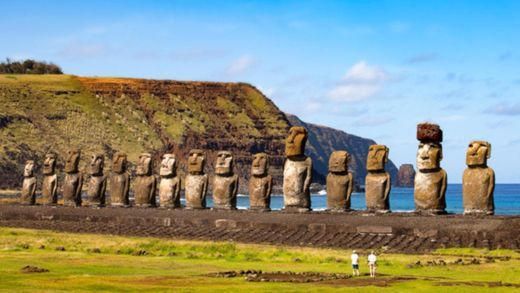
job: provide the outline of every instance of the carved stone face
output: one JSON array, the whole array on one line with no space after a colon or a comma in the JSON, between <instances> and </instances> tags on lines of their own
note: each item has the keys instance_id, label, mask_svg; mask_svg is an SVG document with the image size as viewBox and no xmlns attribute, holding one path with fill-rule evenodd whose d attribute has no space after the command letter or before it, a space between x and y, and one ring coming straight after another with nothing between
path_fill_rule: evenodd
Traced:
<instances>
[{"instance_id":1,"label":"carved stone face","mask_svg":"<svg viewBox=\"0 0 520 293\"><path fill-rule=\"evenodd\" d=\"M79 149L71 149L67 151L65 165L65 170L63 170L67 173L77 173L79 168L77 167L79 166L80 154L81 153Z\"/></svg>"},{"instance_id":2,"label":"carved stone face","mask_svg":"<svg viewBox=\"0 0 520 293\"><path fill-rule=\"evenodd\" d=\"M485 141L472 141L469 145L467 150L466 157L466 164L471 167L476 166L487 166L487 159L490 158L491 152L491 144Z\"/></svg>"},{"instance_id":3,"label":"carved stone face","mask_svg":"<svg viewBox=\"0 0 520 293\"><path fill-rule=\"evenodd\" d=\"M350 158L349 152L345 151L335 151L331 153L329 160L329 172L334 172L332 173L339 172L347 172L348 170L348 162Z\"/></svg>"},{"instance_id":4,"label":"carved stone face","mask_svg":"<svg viewBox=\"0 0 520 293\"><path fill-rule=\"evenodd\" d=\"M113 158L112 164L113 162L112 171L119 174L126 172L127 166L127 155L124 153L116 153Z\"/></svg>"},{"instance_id":5,"label":"carved stone face","mask_svg":"<svg viewBox=\"0 0 520 293\"><path fill-rule=\"evenodd\" d=\"M24 169L24 177L33 177L34 175L34 170L35 164L33 160L27 160Z\"/></svg>"},{"instance_id":6,"label":"carved stone face","mask_svg":"<svg viewBox=\"0 0 520 293\"><path fill-rule=\"evenodd\" d=\"M233 157L231 152L227 151L219 151L217 155L217 157L215 169L215 173L219 175L225 175L232 174L233 172Z\"/></svg>"},{"instance_id":7,"label":"carved stone face","mask_svg":"<svg viewBox=\"0 0 520 293\"><path fill-rule=\"evenodd\" d=\"M136 174L142 176L146 176L151 175L152 171L152 157L150 153L144 153L140 154L136 172Z\"/></svg>"},{"instance_id":8,"label":"carved stone face","mask_svg":"<svg viewBox=\"0 0 520 293\"><path fill-rule=\"evenodd\" d=\"M285 151L285 155L289 157L292 156L298 156L304 154L305 145L307 140L307 130L303 127L298 126L294 126L289 129L289 134L286 140Z\"/></svg>"},{"instance_id":9,"label":"carved stone face","mask_svg":"<svg viewBox=\"0 0 520 293\"><path fill-rule=\"evenodd\" d=\"M251 172L252 175L262 176L263 175L267 175L268 167L268 155L264 153L258 153L254 155L253 154L253 158Z\"/></svg>"},{"instance_id":10,"label":"carved stone face","mask_svg":"<svg viewBox=\"0 0 520 293\"><path fill-rule=\"evenodd\" d=\"M52 153L48 153L50 154L46 154L45 157L43 168L43 174L46 175L51 175L55 173L56 159L56 155Z\"/></svg>"},{"instance_id":11,"label":"carved stone face","mask_svg":"<svg viewBox=\"0 0 520 293\"><path fill-rule=\"evenodd\" d=\"M370 145L367 160L367 170L370 171L379 171L384 170L385 164L387 162L388 158L388 148L384 145Z\"/></svg>"},{"instance_id":12,"label":"carved stone face","mask_svg":"<svg viewBox=\"0 0 520 293\"><path fill-rule=\"evenodd\" d=\"M89 172L90 174L96 176L96 175L100 176L103 175L104 163L104 155L102 154L93 154L90 161Z\"/></svg>"},{"instance_id":13,"label":"carved stone face","mask_svg":"<svg viewBox=\"0 0 520 293\"><path fill-rule=\"evenodd\" d=\"M174 154L164 154L162 158L160 169L160 176L167 177L171 177L175 176L176 172L176 158Z\"/></svg>"},{"instance_id":14,"label":"carved stone face","mask_svg":"<svg viewBox=\"0 0 520 293\"><path fill-rule=\"evenodd\" d=\"M419 170L423 171L428 170L432 170L440 168L440 162L442 158L442 148L440 144L432 143L420 143L417 154L417 166Z\"/></svg>"},{"instance_id":15,"label":"carved stone face","mask_svg":"<svg viewBox=\"0 0 520 293\"><path fill-rule=\"evenodd\" d=\"M188 172L192 174L198 174L203 173L204 169L205 161L205 155L203 151L198 149L192 149L194 150L190 150L188 161Z\"/></svg>"}]
</instances>

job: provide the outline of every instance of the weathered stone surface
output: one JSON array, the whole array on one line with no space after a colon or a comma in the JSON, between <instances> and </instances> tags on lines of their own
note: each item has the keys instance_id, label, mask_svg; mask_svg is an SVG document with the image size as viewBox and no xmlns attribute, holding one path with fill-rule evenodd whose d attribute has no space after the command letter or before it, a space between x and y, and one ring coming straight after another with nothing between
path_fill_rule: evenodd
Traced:
<instances>
[{"instance_id":1,"label":"weathered stone surface","mask_svg":"<svg viewBox=\"0 0 520 293\"><path fill-rule=\"evenodd\" d=\"M180 197L181 181L176 171L177 167L177 163L176 158L174 154L165 154L161 163L160 172L161 180L159 186L159 196L160 206L166 208L181 208Z\"/></svg>"},{"instance_id":2,"label":"weathered stone surface","mask_svg":"<svg viewBox=\"0 0 520 293\"><path fill-rule=\"evenodd\" d=\"M24 169L24 176L20 201L21 204L31 205L35 205L35 198L37 182L34 172L34 168L35 164L33 160L27 160Z\"/></svg>"},{"instance_id":3,"label":"weathered stone surface","mask_svg":"<svg viewBox=\"0 0 520 293\"><path fill-rule=\"evenodd\" d=\"M56 155L53 153L48 153L45 157L43 168L43 172L42 195L42 203L48 205L53 205L57 204L57 193L58 181L57 176L55 172L56 160Z\"/></svg>"},{"instance_id":4,"label":"weathered stone surface","mask_svg":"<svg viewBox=\"0 0 520 293\"><path fill-rule=\"evenodd\" d=\"M83 177L79 170L79 165L80 157L81 153L79 149L71 149L67 151L65 165L65 176L63 184L63 195L64 205L69 206L81 206L82 201L81 194L83 182Z\"/></svg>"},{"instance_id":5,"label":"weathered stone surface","mask_svg":"<svg viewBox=\"0 0 520 293\"><path fill-rule=\"evenodd\" d=\"M463 176L463 198L464 214L486 214L490 215L494 214L494 198L493 196L495 184L495 175L493 169L487 166L487 160L491 155L491 144L484 141L472 141L468 147L466 155L466 163L468 167L465 170Z\"/></svg>"},{"instance_id":6,"label":"weathered stone surface","mask_svg":"<svg viewBox=\"0 0 520 293\"><path fill-rule=\"evenodd\" d=\"M391 186L391 179L389 173L385 171L385 165L388 160L388 153L389 151L387 147L383 145L374 145L370 146L367 158L367 169L368 173L365 180L365 184L366 206L368 211L379 212L385 213L390 211L389 197Z\"/></svg>"},{"instance_id":7,"label":"weathered stone surface","mask_svg":"<svg viewBox=\"0 0 520 293\"><path fill-rule=\"evenodd\" d=\"M218 151L215 167L215 175L213 183L213 209L236 209L236 200L239 182L238 176L234 174L233 167L233 157L231 152L225 151Z\"/></svg>"},{"instance_id":8,"label":"weathered stone surface","mask_svg":"<svg viewBox=\"0 0 520 293\"><path fill-rule=\"evenodd\" d=\"M396 183L395 185L399 187L413 187L415 175L416 173L412 164L402 164L399 168Z\"/></svg>"},{"instance_id":9,"label":"weathered stone surface","mask_svg":"<svg viewBox=\"0 0 520 293\"><path fill-rule=\"evenodd\" d=\"M104 174L104 154L96 154L92 155L89 167L90 179L89 181L87 194L88 198L88 205L97 207L105 205L106 201L106 196L107 178Z\"/></svg>"},{"instance_id":10,"label":"weathered stone surface","mask_svg":"<svg viewBox=\"0 0 520 293\"><path fill-rule=\"evenodd\" d=\"M129 192L130 180L129 175L127 172L127 154L119 152L114 155L112 162L112 170L110 178L110 192L111 206L129 206Z\"/></svg>"},{"instance_id":11,"label":"weathered stone surface","mask_svg":"<svg viewBox=\"0 0 520 293\"><path fill-rule=\"evenodd\" d=\"M441 143L431 142L434 138L438 140L439 136L438 132L434 126L432 134L427 131L428 135L421 136L422 138L427 137L422 141L431 141L429 142L420 142L417 154L417 163L418 171L415 177L414 188L414 198L416 211L436 214L445 213L446 203L445 196L447 184L447 173L439 166L442 159L442 148ZM421 128L423 124L418 124L418 137Z\"/></svg>"},{"instance_id":12,"label":"weathered stone surface","mask_svg":"<svg viewBox=\"0 0 520 293\"><path fill-rule=\"evenodd\" d=\"M190 150L188 161L188 174L185 179L185 191L186 209L201 209L206 208L206 195L208 183L208 176L204 174L204 170L206 159L205 154L202 150L198 149Z\"/></svg>"},{"instance_id":13,"label":"weathered stone surface","mask_svg":"<svg viewBox=\"0 0 520 293\"><path fill-rule=\"evenodd\" d=\"M350 199L353 188L353 177L352 173L348 171L348 164L350 157L349 153L346 151L334 151L331 155L329 161L329 173L327 176L326 184L327 194L327 209L331 211L335 211L339 212L349 210L350 208Z\"/></svg>"},{"instance_id":14,"label":"weathered stone surface","mask_svg":"<svg viewBox=\"0 0 520 293\"><path fill-rule=\"evenodd\" d=\"M152 174L153 166L152 155L149 153L142 153L139 157L136 173L137 177L134 184L135 206L140 207L156 207L156 195L157 181L156 177Z\"/></svg>"},{"instance_id":15,"label":"weathered stone surface","mask_svg":"<svg viewBox=\"0 0 520 293\"><path fill-rule=\"evenodd\" d=\"M284 210L289 211L297 211L302 212L310 210L311 203L310 196L310 186L312 179L312 159L304 155L306 139L307 141L307 130L302 127L294 126L289 129L289 134L286 140L285 154L286 158L284 165L283 187L284 203Z\"/></svg>"},{"instance_id":16,"label":"weathered stone surface","mask_svg":"<svg viewBox=\"0 0 520 293\"><path fill-rule=\"evenodd\" d=\"M272 177L268 174L269 164L269 158L267 154L263 153L258 153L253 156L251 171L251 176L249 182L249 187L250 209L255 210L262 210L266 211L270 210L270 205L272 185Z\"/></svg>"},{"instance_id":17,"label":"weathered stone surface","mask_svg":"<svg viewBox=\"0 0 520 293\"><path fill-rule=\"evenodd\" d=\"M437 143L441 143L443 140L443 133L439 126L440 125L429 123L422 123L417 125L417 139L422 142L425 143L430 142Z\"/></svg>"}]
</instances>

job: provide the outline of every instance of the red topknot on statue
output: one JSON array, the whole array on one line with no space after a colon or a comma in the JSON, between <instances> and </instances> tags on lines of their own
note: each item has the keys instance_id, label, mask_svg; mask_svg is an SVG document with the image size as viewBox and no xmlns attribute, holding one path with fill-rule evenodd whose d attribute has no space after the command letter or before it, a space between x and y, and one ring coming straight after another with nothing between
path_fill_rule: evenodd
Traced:
<instances>
[{"instance_id":1,"label":"red topknot on statue","mask_svg":"<svg viewBox=\"0 0 520 293\"><path fill-rule=\"evenodd\" d=\"M417 139L422 142L425 143L433 142L434 143L441 143L443 139L443 133L439 126L440 125L424 122L426 123L421 123L417 125Z\"/></svg>"}]
</instances>

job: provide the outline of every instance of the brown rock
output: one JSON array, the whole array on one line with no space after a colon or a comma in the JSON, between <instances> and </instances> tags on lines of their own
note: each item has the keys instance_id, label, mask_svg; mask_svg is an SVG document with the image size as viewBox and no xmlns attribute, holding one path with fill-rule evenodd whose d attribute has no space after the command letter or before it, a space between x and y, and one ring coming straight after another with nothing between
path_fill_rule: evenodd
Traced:
<instances>
[{"instance_id":1,"label":"brown rock","mask_svg":"<svg viewBox=\"0 0 520 293\"><path fill-rule=\"evenodd\" d=\"M441 143L443 140L443 133L439 126L440 125L428 123L421 123L417 125L417 139L421 142L426 143L430 142L437 143Z\"/></svg>"},{"instance_id":2,"label":"brown rock","mask_svg":"<svg viewBox=\"0 0 520 293\"><path fill-rule=\"evenodd\" d=\"M365 189L367 210L377 212L385 213L390 211L389 197L391 186L391 181L389 173L385 171L385 164L388 160L388 153L389 151L387 147L383 145L372 145L369 149L367 160L367 169L368 173L365 180Z\"/></svg>"},{"instance_id":3,"label":"brown rock","mask_svg":"<svg viewBox=\"0 0 520 293\"><path fill-rule=\"evenodd\" d=\"M136 173L137 177L135 180L134 189L135 202L135 206L140 207L156 207L156 194L157 182L156 178L152 173L153 168L152 157L151 153L142 153L139 157Z\"/></svg>"},{"instance_id":4,"label":"brown rock","mask_svg":"<svg viewBox=\"0 0 520 293\"><path fill-rule=\"evenodd\" d=\"M415 173L416 173L412 164L402 164L399 168L397 179L396 186L401 187L413 187L414 183Z\"/></svg>"},{"instance_id":5,"label":"brown rock","mask_svg":"<svg viewBox=\"0 0 520 293\"><path fill-rule=\"evenodd\" d=\"M81 153L79 149L72 149L67 152L66 156L65 169L65 176L63 184L63 193L64 205L69 206L81 206L82 201L81 196L82 187L83 181L83 177L79 170L79 165L80 157Z\"/></svg>"},{"instance_id":6,"label":"brown rock","mask_svg":"<svg viewBox=\"0 0 520 293\"><path fill-rule=\"evenodd\" d=\"M110 178L110 190L111 206L129 206L129 193L130 179L127 173L127 154L119 152L114 155L112 162L112 172Z\"/></svg>"},{"instance_id":7,"label":"brown rock","mask_svg":"<svg viewBox=\"0 0 520 293\"><path fill-rule=\"evenodd\" d=\"M58 181L57 176L55 172L56 162L56 155L53 153L48 153L45 157L43 168L43 176L44 176L43 180L42 189L42 203L46 205L53 205L57 204L57 191Z\"/></svg>"},{"instance_id":8,"label":"brown rock","mask_svg":"<svg viewBox=\"0 0 520 293\"><path fill-rule=\"evenodd\" d=\"M202 150L194 149L190 151L188 162L188 174L185 180L185 189L186 209L201 209L206 208L206 195L208 183L208 176L204 172L205 160L206 162L205 154Z\"/></svg>"},{"instance_id":9,"label":"brown rock","mask_svg":"<svg viewBox=\"0 0 520 293\"><path fill-rule=\"evenodd\" d=\"M272 177L268 174L269 164L269 159L267 154L263 153L258 153L253 156L253 160L251 170L251 176L249 182L250 209L257 210L270 211L270 204L272 185Z\"/></svg>"},{"instance_id":10,"label":"brown rock","mask_svg":"<svg viewBox=\"0 0 520 293\"><path fill-rule=\"evenodd\" d=\"M289 130L289 134L286 140L286 144L285 151L286 159L284 163L283 186L284 204L284 210L289 211L295 211L304 212L310 210L311 205L310 194L310 186L312 179L312 159L304 155L305 144L307 140L307 133L306 128L294 126Z\"/></svg>"},{"instance_id":11,"label":"brown rock","mask_svg":"<svg viewBox=\"0 0 520 293\"><path fill-rule=\"evenodd\" d=\"M339 212L349 210L350 208L350 199L353 188L353 176L351 172L348 172L348 164L350 157L349 153L346 151L334 151L329 158L329 173L326 180L327 198L327 210Z\"/></svg>"},{"instance_id":12,"label":"brown rock","mask_svg":"<svg viewBox=\"0 0 520 293\"><path fill-rule=\"evenodd\" d=\"M493 169L487 166L487 160L491 155L491 144L485 141L472 141L469 145L466 155L466 163L468 167L465 170L463 176L463 196L464 214L486 214L490 215L494 214L494 198L493 196L495 184L495 175Z\"/></svg>"},{"instance_id":13,"label":"brown rock","mask_svg":"<svg viewBox=\"0 0 520 293\"><path fill-rule=\"evenodd\" d=\"M233 157L231 152L225 151L218 151L215 167L215 175L213 183L213 209L236 209L236 198L238 190L238 176L233 173Z\"/></svg>"},{"instance_id":14,"label":"brown rock","mask_svg":"<svg viewBox=\"0 0 520 293\"><path fill-rule=\"evenodd\" d=\"M174 154L165 154L161 163L160 172L161 180L159 186L159 199L161 207L170 208L181 208L180 200L180 196L181 182L180 178L177 174L176 158Z\"/></svg>"},{"instance_id":15,"label":"brown rock","mask_svg":"<svg viewBox=\"0 0 520 293\"><path fill-rule=\"evenodd\" d=\"M24 169L24 180L23 180L21 196L20 201L21 204L30 205L35 205L35 199L36 187L37 183L36 178L34 174L34 168L35 164L33 160L27 160Z\"/></svg>"},{"instance_id":16,"label":"brown rock","mask_svg":"<svg viewBox=\"0 0 520 293\"><path fill-rule=\"evenodd\" d=\"M104 154L96 154L92 155L89 167L90 178L88 188L87 194L88 198L88 205L96 207L103 206L105 205L106 197L107 177L103 174L104 166Z\"/></svg>"},{"instance_id":17,"label":"brown rock","mask_svg":"<svg viewBox=\"0 0 520 293\"><path fill-rule=\"evenodd\" d=\"M440 162L442 158L442 147L440 143L429 142L425 143L421 142L418 149L417 156L417 162L418 172L416 173L414 185L414 196L416 211L421 212L425 212L435 214L445 213L446 204L445 197L447 182L447 174L440 166Z\"/></svg>"}]
</instances>

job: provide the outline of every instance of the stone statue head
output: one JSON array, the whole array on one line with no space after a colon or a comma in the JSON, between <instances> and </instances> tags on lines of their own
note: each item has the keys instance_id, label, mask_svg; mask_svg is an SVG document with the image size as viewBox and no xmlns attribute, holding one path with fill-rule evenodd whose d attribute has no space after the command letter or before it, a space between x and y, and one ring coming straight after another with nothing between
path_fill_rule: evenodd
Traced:
<instances>
[{"instance_id":1,"label":"stone statue head","mask_svg":"<svg viewBox=\"0 0 520 293\"><path fill-rule=\"evenodd\" d=\"M203 151L204 150L197 149L193 149L189 151L188 166L188 172L191 174L201 174L204 172L205 160L205 155Z\"/></svg>"},{"instance_id":2,"label":"stone statue head","mask_svg":"<svg viewBox=\"0 0 520 293\"><path fill-rule=\"evenodd\" d=\"M113 156L112 163L112 171L115 173L121 174L125 172L126 172L127 166L127 156L125 153L119 152Z\"/></svg>"},{"instance_id":3,"label":"stone statue head","mask_svg":"<svg viewBox=\"0 0 520 293\"><path fill-rule=\"evenodd\" d=\"M487 159L489 159L491 155L491 143L484 141L472 141L469 145L467 150L466 157L466 164L471 167L483 166L483 167L487 166Z\"/></svg>"},{"instance_id":4,"label":"stone statue head","mask_svg":"<svg viewBox=\"0 0 520 293\"><path fill-rule=\"evenodd\" d=\"M433 170L440 168L440 162L442 159L442 146L439 144L431 142L429 143L422 143L422 141L419 145L417 155L417 165L418 169L422 171Z\"/></svg>"},{"instance_id":5,"label":"stone statue head","mask_svg":"<svg viewBox=\"0 0 520 293\"><path fill-rule=\"evenodd\" d=\"M367 158L367 170L370 171L380 171L384 170L385 166L385 164L388 160L388 156L389 150L385 145L380 145L374 144L369 147L369 150Z\"/></svg>"},{"instance_id":6,"label":"stone statue head","mask_svg":"<svg viewBox=\"0 0 520 293\"><path fill-rule=\"evenodd\" d=\"M79 163L81 151L78 149L69 149L66 154L65 169L63 170L67 173L77 173L79 168Z\"/></svg>"},{"instance_id":7,"label":"stone statue head","mask_svg":"<svg viewBox=\"0 0 520 293\"><path fill-rule=\"evenodd\" d=\"M139 158L137 166L136 174L140 176L148 176L152 174L152 155L149 153L140 153Z\"/></svg>"},{"instance_id":8,"label":"stone statue head","mask_svg":"<svg viewBox=\"0 0 520 293\"><path fill-rule=\"evenodd\" d=\"M35 162L32 160L27 160L24 169L24 177L33 177L34 175Z\"/></svg>"},{"instance_id":9,"label":"stone statue head","mask_svg":"<svg viewBox=\"0 0 520 293\"><path fill-rule=\"evenodd\" d=\"M176 172L176 156L173 154L164 154L162 158L160 169L160 176L165 177L171 177L175 176Z\"/></svg>"},{"instance_id":10,"label":"stone statue head","mask_svg":"<svg viewBox=\"0 0 520 293\"><path fill-rule=\"evenodd\" d=\"M346 151L341 150L337 151L333 151L330 156L329 161L329 172L336 173L343 173L348 171L348 164L350 157L349 153Z\"/></svg>"},{"instance_id":11,"label":"stone statue head","mask_svg":"<svg viewBox=\"0 0 520 293\"><path fill-rule=\"evenodd\" d=\"M217 158L215 168L215 173L219 175L228 175L233 173L233 157L231 152L227 151L219 151L217 154Z\"/></svg>"},{"instance_id":12,"label":"stone statue head","mask_svg":"<svg viewBox=\"0 0 520 293\"><path fill-rule=\"evenodd\" d=\"M49 153L45 155L45 157L43 167L43 174L46 175L51 175L55 173L56 160L57 158L56 154L52 153Z\"/></svg>"},{"instance_id":13,"label":"stone statue head","mask_svg":"<svg viewBox=\"0 0 520 293\"><path fill-rule=\"evenodd\" d=\"M267 175L268 170L269 166L268 155L265 153L258 153L253 155L253 159L252 163L251 172L252 175L260 176Z\"/></svg>"},{"instance_id":14,"label":"stone statue head","mask_svg":"<svg viewBox=\"0 0 520 293\"><path fill-rule=\"evenodd\" d=\"M91 156L91 158L89 168L89 173L94 176L99 176L103 175L104 163L104 155L102 154L95 154Z\"/></svg>"},{"instance_id":15,"label":"stone statue head","mask_svg":"<svg viewBox=\"0 0 520 293\"><path fill-rule=\"evenodd\" d=\"M308 134L307 135L307 131L304 127L298 126L294 126L289 129L289 134L286 140L285 153L286 157L303 155Z\"/></svg>"}]
</instances>

